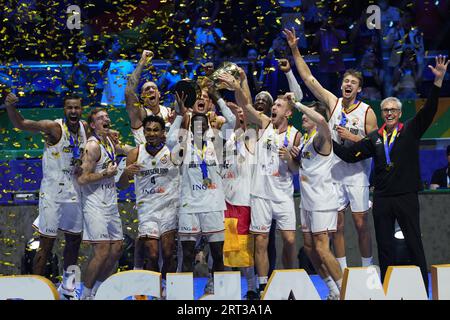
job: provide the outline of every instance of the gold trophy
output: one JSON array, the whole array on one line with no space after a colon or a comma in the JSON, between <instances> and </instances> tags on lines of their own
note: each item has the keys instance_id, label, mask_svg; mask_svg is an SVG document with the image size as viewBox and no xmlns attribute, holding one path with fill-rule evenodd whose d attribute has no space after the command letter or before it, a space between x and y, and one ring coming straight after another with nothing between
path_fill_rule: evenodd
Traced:
<instances>
[{"instance_id":1,"label":"gold trophy","mask_svg":"<svg viewBox=\"0 0 450 320\"><path fill-rule=\"evenodd\" d=\"M235 63L229 62L223 62L219 67L218 69L214 71L211 75L205 78L206 82L212 81L214 86L218 90L222 89L226 89L234 92L234 88L230 88L224 83L219 80L219 76L224 73L227 73L232 75L235 79L240 81L240 73L238 68L239 68ZM205 80L204 83L205 85Z\"/></svg>"}]
</instances>

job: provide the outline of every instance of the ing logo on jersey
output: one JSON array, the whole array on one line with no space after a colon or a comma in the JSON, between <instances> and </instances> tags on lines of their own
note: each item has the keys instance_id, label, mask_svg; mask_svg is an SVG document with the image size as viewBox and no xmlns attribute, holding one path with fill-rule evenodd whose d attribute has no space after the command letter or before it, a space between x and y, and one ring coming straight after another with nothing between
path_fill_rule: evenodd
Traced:
<instances>
[{"instance_id":1,"label":"ing logo on jersey","mask_svg":"<svg viewBox=\"0 0 450 320\"><path fill-rule=\"evenodd\" d=\"M147 195L152 194L156 194L165 193L165 188L161 187L156 187L154 188L149 189L145 189L144 188L143 193Z\"/></svg>"},{"instance_id":2,"label":"ing logo on jersey","mask_svg":"<svg viewBox=\"0 0 450 320\"><path fill-rule=\"evenodd\" d=\"M254 229L258 231L264 232L269 230L269 227L265 226L255 226Z\"/></svg>"},{"instance_id":3,"label":"ing logo on jersey","mask_svg":"<svg viewBox=\"0 0 450 320\"><path fill-rule=\"evenodd\" d=\"M198 227L190 227L184 226L179 229L181 229L180 231L192 232L193 233L198 232L200 231Z\"/></svg>"},{"instance_id":4,"label":"ing logo on jersey","mask_svg":"<svg viewBox=\"0 0 450 320\"><path fill-rule=\"evenodd\" d=\"M164 155L161 159L161 161L160 159L161 163L165 165L166 163L167 165L168 160L167 155Z\"/></svg>"},{"instance_id":5,"label":"ing logo on jersey","mask_svg":"<svg viewBox=\"0 0 450 320\"><path fill-rule=\"evenodd\" d=\"M207 185L205 184L198 184L192 185L192 189L193 191L197 191L204 190L204 191L210 189L208 190L213 190L217 189L217 184L213 183L211 183Z\"/></svg>"}]
</instances>

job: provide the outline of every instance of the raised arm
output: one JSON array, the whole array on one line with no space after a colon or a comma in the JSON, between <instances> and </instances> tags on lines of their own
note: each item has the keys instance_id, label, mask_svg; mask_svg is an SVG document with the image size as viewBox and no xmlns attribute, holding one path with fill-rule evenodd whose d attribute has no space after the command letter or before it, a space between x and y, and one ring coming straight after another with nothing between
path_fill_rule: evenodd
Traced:
<instances>
[{"instance_id":1,"label":"raised arm","mask_svg":"<svg viewBox=\"0 0 450 320\"><path fill-rule=\"evenodd\" d=\"M176 92L176 102L175 107L176 117L174 121L170 127L168 134L167 132L166 144L168 148L172 151L179 142L180 132L181 125L184 118L187 113L187 109L185 106L186 96L183 91L180 97ZM183 129L185 131L185 135L187 135L187 130ZM187 139L187 137L184 138Z\"/></svg>"},{"instance_id":2,"label":"raised arm","mask_svg":"<svg viewBox=\"0 0 450 320\"><path fill-rule=\"evenodd\" d=\"M234 77L230 75L221 75L219 79L225 83L226 83L228 87L235 89L235 94L238 104L238 105L242 107L247 117L249 123L255 124L262 128L266 128L270 122L270 118L263 114L255 110L246 96L238 81ZM238 97L243 97L239 100Z\"/></svg>"},{"instance_id":3,"label":"raised arm","mask_svg":"<svg viewBox=\"0 0 450 320\"><path fill-rule=\"evenodd\" d=\"M219 93L215 88L216 87L212 86L208 88L208 93L214 104L218 105L220 109L228 124L228 126L234 129L236 122L236 118L232 111L230 109L222 98ZM232 75L228 74L224 74L219 77L220 80L227 78L229 83L230 81L235 82L234 86L239 86L238 82Z\"/></svg>"},{"instance_id":4,"label":"raised arm","mask_svg":"<svg viewBox=\"0 0 450 320\"><path fill-rule=\"evenodd\" d=\"M286 59L280 59L279 62L279 66L280 70L284 72L287 78L289 86L290 91L293 92L297 101L302 101L303 97L303 93L300 86L297 81L292 71L289 61Z\"/></svg>"},{"instance_id":5,"label":"raised arm","mask_svg":"<svg viewBox=\"0 0 450 320\"><path fill-rule=\"evenodd\" d=\"M353 163L358 162L371 157L375 154L374 146L371 141L369 137L366 137L352 145L347 147L338 143L333 140L333 150L336 155L344 161L349 163Z\"/></svg>"},{"instance_id":6,"label":"raised arm","mask_svg":"<svg viewBox=\"0 0 450 320\"><path fill-rule=\"evenodd\" d=\"M433 121L434 117L437 112L439 95L440 89L442 86L446 71L450 60L445 63L446 57L440 55L435 58L436 62L436 66L434 67L430 65L428 66L431 70L435 76L435 79L428 98L424 106L418 112L412 120L412 124L416 133L416 137L421 137L429 127Z\"/></svg>"},{"instance_id":7,"label":"raised arm","mask_svg":"<svg viewBox=\"0 0 450 320\"><path fill-rule=\"evenodd\" d=\"M297 45L298 41L295 34L295 31L292 27L292 30L284 29L283 33L285 34L288 44L291 49L296 66L299 73L302 79L305 84L311 91L317 99L326 104L330 110L334 107L338 98L332 93L323 87L312 74L309 68L300 53Z\"/></svg>"},{"instance_id":8,"label":"raised arm","mask_svg":"<svg viewBox=\"0 0 450 320\"><path fill-rule=\"evenodd\" d=\"M287 93L286 96L289 102L300 112L304 114L316 124L317 128L317 135L314 141L314 147L318 150L323 154L330 154L332 146L331 132L328 123L325 118L311 107L308 107L297 101L296 100L295 104L291 93Z\"/></svg>"},{"instance_id":9,"label":"raised arm","mask_svg":"<svg viewBox=\"0 0 450 320\"><path fill-rule=\"evenodd\" d=\"M117 172L117 164L110 163L107 168L98 173L95 173L96 162L100 158L101 154L100 147L95 141L89 141L86 145L85 151L83 155L82 164L82 174L77 178L78 184L83 185L101 180L101 179L109 177L113 177Z\"/></svg>"},{"instance_id":10,"label":"raised arm","mask_svg":"<svg viewBox=\"0 0 450 320\"><path fill-rule=\"evenodd\" d=\"M5 100L5 104L8 115L14 127L22 130L34 132L42 132L50 137L50 143L55 143L61 138L62 132L60 125L54 121L50 120L45 120L35 121L24 118L16 108L16 106L18 99L13 93L9 93Z\"/></svg>"},{"instance_id":11,"label":"raised arm","mask_svg":"<svg viewBox=\"0 0 450 320\"><path fill-rule=\"evenodd\" d=\"M239 72L241 83L241 90L239 90L235 91L235 98L238 105L242 107L242 106L247 104L252 103L252 97L250 89L248 83L247 76L245 72L242 68L239 68Z\"/></svg>"},{"instance_id":12,"label":"raised arm","mask_svg":"<svg viewBox=\"0 0 450 320\"><path fill-rule=\"evenodd\" d=\"M144 110L140 106L138 97L136 93L137 86L138 86L143 69L153 57L153 53L148 50L144 50L140 59L135 69L128 79L125 91L126 109L128 113L130 120L132 128L137 128L141 126L143 118L145 115Z\"/></svg>"}]
</instances>

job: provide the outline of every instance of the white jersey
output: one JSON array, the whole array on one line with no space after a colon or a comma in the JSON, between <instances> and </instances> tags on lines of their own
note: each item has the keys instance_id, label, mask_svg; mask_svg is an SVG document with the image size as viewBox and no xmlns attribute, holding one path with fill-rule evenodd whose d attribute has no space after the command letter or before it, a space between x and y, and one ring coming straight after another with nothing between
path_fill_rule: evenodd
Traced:
<instances>
[{"instance_id":1,"label":"white jersey","mask_svg":"<svg viewBox=\"0 0 450 320\"><path fill-rule=\"evenodd\" d=\"M225 155L223 167L221 172L223 179L224 190L226 201L231 204L237 206L250 206L250 194L252 179L252 174L255 161L254 160L254 155L250 153L245 144L245 135L241 130L238 139L236 133L233 133L225 145Z\"/></svg>"},{"instance_id":2,"label":"white jersey","mask_svg":"<svg viewBox=\"0 0 450 320\"><path fill-rule=\"evenodd\" d=\"M316 135L313 136L305 142L304 136L302 139L300 144L301 154L300 179L300 193L301 195L300 208L310 211L326 211L336 209L338 208L338 198L333 184L333 180L330 172L334 162L334 153L332 152L328 155L323 155L316 151L313 142Z\"/></svg>"},{"instance_id":3,"label":"white jersey","mask_svg":"<svg viewBox=\"0 0 450 320\"><path fill-rule=\"evenodd\" d=\"M60 125L62 133L60 139L56 144L52 145L45 144L42 161L43 178L41 182L40 191L41 196L49 196L57 202L79 202L80 198L80 188L73 174L74 168L72 161L73 155L73 148L70 141L70 133L63 119L54 120ZM87 141L87 138L84 126L80 120L77 137L74 138L74 143L79 145L80 156L82 155Z\"/></svg>"},{"instance_id":4,"label":"white jersey","mask_svg":"<svg viewBox=\"0 0 450 320\"><path fill-rule=\"evenodd\" d=\"M89 183L82 187L83 203L84 207L88 206L98 208L108 208L112 209L117 206L117 194L115 182L115 177L105 177L95 182ZM96 164L94 173L99 173L106 169L111 161L110 155L115 159L115 153L114 146L109 138L107 138L107 142L112 153L107 151L104 145L101 144L96 137L92 136L87 141L94 141L99 144L101 155L100 153L100 158Z\"/></svg>"},{"instance_id":5,"label":"white jersey","mask_svg":"<svg viewBox=\"0 0 450 320\"><path fill-rule=\"evenodd\" d=\"M168 206L168 203L179 201L179 171L178 167L174 165L171 159L171 152L166 145L154 156L148 153L144 144L139 145L137 163L142 166L140 170L139 174L135 175L135 181L136 203L138 207L144 204L153 204L147 207L152 212L161 210Z\"/></svg>"},{"instance_id":6,"label":"white jersey","mask_svg":"<svg viewBox=\"0 0 450 320\"><path fill-rule=\"evenodd\" d=\"M270 123L258 141L256 147L256 163L255 170L252 181L252 190L251 194L258 197L278 202L287 201L292 201L294 191L292 174L289 170L287 161L280 160L278 152L281 146L286 145L290 149L294 144L295 138L298 132L293 126L289 126L285 132L278 134L272 123Z\"/></svg>"},{"instance_id":7,"label":"white jersey","mask_svg":"<svg viewBox=\"0 0 450 320\"><path fill-rule=\"evenodd\" d=\"M335 155L335 163L332 169L332 176L335 182L347 185L364 186L369 186L369 178L371 167L371 159L367 159L356 163L347 163L345 162ZM347 114L345 114L346 119L345 127L352 133L362 138L368 135L365 130L366 122L366 117L370 106L360 101L357 107ZM336 126L340 124L343 117L343 113L342 98L339 98L330 119L329 124L332 136L332 139L339 143L343 143L346 147L354 143L347 140L342 141L339 136L336 130Z\"/></svg>"},{"instance_id":8,"label":"white jersey","mask_svg":"<svg viewBox=\"0 0 450 320\"><path fill-rule=\"evenodd\" d=\"M183 161L182 169L181 188L180 214L185 213L196 213L218 211L226 210L222 179L220 175L220 164L217 158L213 142L208 140L205 145L206 146L203 150L199 150L191 143L187 143L186 155ZM204 181L201 167L202 159L203 155L207 166L207 172L209 181Z\"/></svg>"},{"instance_id":9,"label":"white jersey","mask_svg":"<svg viewBox=\"0 0 450 320\"><path fill-rule=\"evenodd\" d=\"M131 129L132 134L135 140L135 144L138 145L146 143L145 137L144 134L143 126L141 125L140 127L136 129L132 128ZM170 110L166 107L161 105L159 106L160 110L160 112L155 116L160 116L165 122L166 132L171 125L169 121ZM146 112L146 116L154 115L152 111L148 108L144 108L145 112Z\"/></svg>"}]
</instances>

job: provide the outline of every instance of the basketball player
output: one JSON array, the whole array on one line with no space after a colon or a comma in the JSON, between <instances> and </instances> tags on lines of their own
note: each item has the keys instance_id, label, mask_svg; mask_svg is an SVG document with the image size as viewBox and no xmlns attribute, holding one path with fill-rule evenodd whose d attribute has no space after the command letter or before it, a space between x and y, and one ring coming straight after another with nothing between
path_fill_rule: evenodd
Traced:
<instances>
[{"instance_id":1,"label":"basketball player","mask_svg":"<svg viewBox=\"0 0 450 320\"><path fill-rule=\"evenodd\" d=\"M255 162L253 158L256 135L246 135L246 122L244 112L241 107L229 101L227 104L233 112L238 120L236 124L235 130L227 140L224 147L225 154L224 163L221 173L223 180L224 190L227 209L225 215L224 265L228 267L238 267L247 281L247 286L248 290L245 296L247 300L253 300L259 298L256 287L256 281L254 267L254 242L253 235L249 234L251 211L250 194L253 170Z\"/></svg>"},{"instance_id":2,"label":"basketball player","mask_svg":"<svg viewBox=\"0 0 450 320\"><path fill-rule=\"evenodd\" d=\"M342 98L338 98L320 85L313 75L299 52L294 29L290 30L286 29L282 32L286 35L288 43L292 51L298 71L304 82L318 100L322 102L329 108L330 114L329 124L333 139L345 145L350 145L366 137L369 132L377 129L377 122L375 114L369 105L357 100L357 95L362 89L362 77L360 73L351 69L347 70L344 74L341 87L342 93ZM348 164L336 157L332 170L332 176L337 188L339 205L338 228L333 240L334 248L337 259L344 270L347 265L345 255L344 232L344 214L346 207L350 205L353 219L358 235L362 266L373 265L371 238L368 228L368 221L367 214L370 206L369 197L369 179L371 160L366 160L356 164Z\"/></svg>"},{"instance_id":3,"label":"basketball player","mask_svg":"<svg viewBox=\"0 0 450 320\"><path fill-rule=\"evenodd\" d=\"M333 163L333 158L331 134L327 121L327 113L328 109L324 104L317 102L308 107L294 101L293 94L287 94L290 103L303 113L302 126L306 133L302 138L299 148L293 147L291 151L291 156L300 161L300 189L301 195L300 212L305 251L317 272L325 282L330 289L329 300L338 300L340 296L340 289L342 285L342 272L339 264L329 247L329 234L336 231L337 225L337 195L332 181L331 170Z\"/></svg>"},{"instance_id":4,"label":"basketball player","mask_svg":"<svg viewBox=\"0 0 450 320\"><path fill-rule=\"evenodd\" d=\"M184 139L181 143L183 152L180 158L182 162L181 175L181 189L179 219L179 234L181 239L183 251L183 272L193 272L194 250L197 238L201 234L206 235L208 240L213 261L212 271L223 271L224 212L226 208L221 177L219 173L219 162L214 144L212 140L216 138L210 128L209 121L205 114L193 114L191 118L190 132L185 132ZM223 114L231 114L232 116L227 119L234 126L236 121L234 116L216 90L212 87L209 92L217 100ZM175 120L173 127L181 125L181 118L187 116L187 110L181 102L182 107L180 109L180 114ZM176 96L178 101L184 98ZM168 136L168 141L173 140Z\"/></svg>"},{"instance_id":5,"label":"basketball player","mask_svg":"<svg viewBox=\"0 0 450 320\"><path fill-rule=\"evenodd\" d=\"M80 173L81 156L87 140L87 126L85 122L80 120L82 115L81 98L75 95L66 95L63 100L64 119L34 121L23 118L15 107L18 99L14 94L10 93L6 98L5 105L10 119L14 126L19 129L34 132L43 132L45 139L44 151L42 161L43 178L41 182L39 202L39 215L33 224L40 234L39 248L33 262L33 273L39 275L45 275L45 269L47 261L51 254L57 234L58 229L64 232L66 242L63 254L64 262L63 282L58 289L62 299L77 299L75 288L75 275L67 272L67 268L72 265L76 265L81 241L82 223L82 212L80 202L80 190L76 178Z\"/></svg>"},{"instance_id":6,"label":"basketball player","mask_svg":"<svg viewBox=\"0 0 450 320\"><path fill-rule=\"evenodd\" d=\"M271 118L254 109L249 102L248 95L234 79L223 76L228 85L235 89L237 100L241 103L247 101L244 108L248 121L263 129L258 135L259 139L256 146L256 165L252 180L251 203L251 220L250 231L255 234L255 262L258 275L259 290L263 291L268 281L269 263L267 250L269 238L268 236L272 220L276 219L276 228L281 231L283 242L282 260L285 269L293 268L296 254L295 243L295 232L296 228L295 210L293 196L293 183L292 174L298 171L298 164L290 155L288 151L294 146L299 146L300 136L297 129L288 124L288 119L292 114L292 107L285 96L279 96L275 101L272 107Z\"/></svg>"},{"instance_id":7,"label":"basketball player","mask_svg":"<svg viewBox=\"0 0 450 320\"><path fill-rule=\"evenodd\" d=\"M143 119L144 133L147 143L139 145L130 152L127 157L127 168L135 164L140 168L137 173L125 171L119 182L121 188L128 188L129 180L134 178L136 194L136 203L139 221L138 236L143 243L149 259L148 269L156 272L160 271L158 264L159 256L159 246L161 242L163 262L162 274L164 280L167 272L176 272L176 267L173 255L175 248L175 235L177 227L179 200L179 168L172 163L171 152L165 144L165 121L160 117L151 115Z\"/></svg>"},{"instance_id":8,"label":"basketball player","mask_svg":"<svg viewBox=\"0 0 450 320\"><path fill-rule=\"evenodd\" d=\"M110 129L111 121L105 109L97 108L91 111L88 120L92 133L86 144L82 166L82 173L78 178L78 182L82 187L83 225L83 241L92 244L94 254L87 267L83 290L82 299L92 299L96 290L100 285L111 273L122 252L123 232L117 202L117 195L115 183L115 176L117 172L116 153L127 153L129 146L114 145L108 136ZM135 164L126 168L127 172L136 172L140 167Z\"/></svg>"},{"instance_id":9,"label":"basketball player","mask_svg":"<svg viewBox=\"0 0 450 320\"><path fill-rule=\"evenodd\" d=\"M125 91L126 107L130 120L131 130L137 144L146 143L146 141L143 133L142 122L145 117L149 115L156 115L162 117L166 123L166 127L170 127L170 119L172 115L172 111L167 107L160 105L160 93L156 84L151 81L147 81L142 85L141 90L140 99L136 94L136 90L139 83L143 68L148 64L153 57L153 52L146 50L144 50L140 59L135 69L128 79L127 85Z\"/></svg>"}]
</instances>

